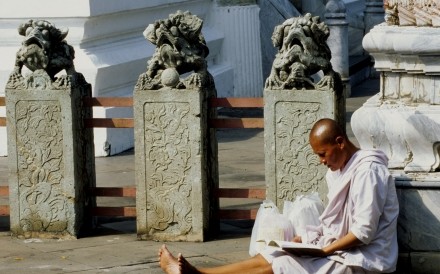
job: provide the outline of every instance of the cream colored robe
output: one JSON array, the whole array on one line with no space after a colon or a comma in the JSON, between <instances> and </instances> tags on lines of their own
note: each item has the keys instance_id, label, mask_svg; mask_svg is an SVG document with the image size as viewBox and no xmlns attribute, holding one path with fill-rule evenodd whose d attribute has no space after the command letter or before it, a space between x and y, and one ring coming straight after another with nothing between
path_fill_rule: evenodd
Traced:
<instances>
[{"instance_id":1,"label":"cream colored robe","mask_svg":"<svg viewBox=\"0 0 440 274\"><path fill-rule=\"evenodd\" d=\"M313 243L323 247L351 232L364 244L361 246L337 253L326 258L296 257L283 252L267 249L261 253L272 266L274 273L382 273L394 272L396 266L398 253L396 227L399 208L394 181L387 168L388 160L384 153L378 150L358 150L343 169L333 172L329 170L326 176L329 191L328 195L329 203L320 218L321 225L317 227L307 227L307 234L302 236L304 242Z\"/></svg>"}]
</instances>

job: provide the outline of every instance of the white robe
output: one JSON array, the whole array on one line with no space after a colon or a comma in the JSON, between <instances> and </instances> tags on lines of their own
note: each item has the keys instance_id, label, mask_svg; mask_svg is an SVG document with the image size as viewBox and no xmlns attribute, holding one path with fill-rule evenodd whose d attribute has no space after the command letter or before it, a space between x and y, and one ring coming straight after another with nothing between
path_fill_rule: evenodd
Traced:
<instances>
[{"instance_id":1,"label":"white robe","mask_svg":"<svg viewBox=\"0 0 440 274\"><path fill-rule=\"evenodd\" d=\"M365 244L345 251L341 251L326 258L296 257L283 252L266 249L261 254L272 266L274 273L362 273L379 272L386 273L395 271L398 253L396 227L399 208L394 181L387 168L387 159L384 153L378 150L359 150L352 157L343 169L333 172L329 170L326 176L329 191L328 195L329 203L320 218L321 225L317 227L307 227L307 234L302 236L304 242L313 243L323 247L344 236L350 231Z\"/></svg>"}]
</instances>

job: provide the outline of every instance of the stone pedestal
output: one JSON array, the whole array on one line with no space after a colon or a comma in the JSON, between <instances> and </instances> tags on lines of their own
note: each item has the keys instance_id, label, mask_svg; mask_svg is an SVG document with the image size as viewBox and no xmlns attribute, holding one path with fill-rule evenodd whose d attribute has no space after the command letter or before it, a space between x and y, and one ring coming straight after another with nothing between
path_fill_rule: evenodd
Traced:
<instances>
[{"instance_id":1,"label":"stone pedestal","mask_svg":"<svg viewBox=\"0 0 440 274\"><path fill-rule=\"evenodd\" d=\"M218 207L218 201L214 198L213 190L218 187L218 179L216 155L216 144L214 131L208 129L208 98L214 91L199 89L201 90L175 89L166 87L158 90L143 90L135 89L134 96L136 180L137 192L136 200L137 212L137 234L140 239L150 239L164 241L204 241L207 237L207 233L211 230L215 230L215 219L213 214Z\"/></svg>"},{"instance_id":2,"label":"stone pedestal","mask_svg":"<svg viewBox=\"0 0 440 274\"><path fill-rule=\"evenodd\" d=\"M334 91L304 90L266 90L264 95L265 101L264 115L265 123L265 168L267 191L267 198L273 201L282 209L284 200L294 200L297 195L313 192L318 192L322 200L326 202L327 187L325 181L326 167L320 164L318 157L313 153L308 140L310 129L316 121L322 118L331 118L337 120L345 129L345 96L337 95Z\"/></svg>"},{"instance_id":3,"label":"stone pedestal","mask_svg":"<svg viewBox=\"0 0 440 274\"><path fill-rule=\"evenodd\" d=\"M401 256L399 263L401 269L410 273L436 273L440 271L439 259L440 241L436 235L440 227L440 203L440 176L438 172L440 167L439 155L440 129L440 99L438 91L440 68L439 64L440 50L439 41L440 29L431 27L391 26L382 24L374 27L364 38L363 47L375 58L375 69L381 73L381 83L379 93L371 98L353 114L351 121L353 131L362 149L375 148L383 150L390 160L388 164L395 178L399 196L400 210L398 225L398 237Z\"/></svg>"},{"instance_id":4,"label":"stone pedestal","mask_svg":"<svg viewBox=\"0 0 440 274\"><path fill-rule=\"evenodd\" d=\"M83 108L83 96L91 96L91 86L86 83L82 75L78 73L71 76L64 76L53 83L47 73L41 70L37 70L26 77L18 80L8 82L6 93L7 124L9 164L10 210L10 219L11 231L14 235L26 237L76 238L82 230L91 225L90 207L94 205L94 199L87 196L89 187L95 186L95 177L93 135L93 131L84 127L83 118L90 118L92 113L91 108Z\"/></svg>"}]
</instances>

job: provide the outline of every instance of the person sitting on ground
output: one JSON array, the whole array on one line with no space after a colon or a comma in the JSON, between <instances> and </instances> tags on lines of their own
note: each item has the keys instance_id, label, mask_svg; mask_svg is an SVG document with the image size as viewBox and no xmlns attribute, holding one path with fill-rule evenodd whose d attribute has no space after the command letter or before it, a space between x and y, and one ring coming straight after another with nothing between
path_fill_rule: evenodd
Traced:
<instances>
[{"instance_id":1,"label":"person sitting on ground","mask_svg":"<svg viewBox=\"0 0 440 274\"><path fill-rule=\"evenodd\" d=\"M308 226L305 235L295 236L293 241L311 243L321 247L321 256L301 256L311 254L292 254L269 247L250 259L222 266L210 268L197 268L192 265L179 253L177 257L173 256L164 244L159 251L159 265L166 274L207 273L251 273L256 274L287 273L387 273L395 271L397 262L398 251L396 230L399 208L394 181L387 167L388 160L384 153L378 150L361 150L352 143L336 121L329 119L322 119L315 123L310 132L309 141L314 153L318 155L320 162L328 167L326 178L329 191L328 196L329 203L320 217L320 225L316 227Z\"/></svg>"}]
</instances>

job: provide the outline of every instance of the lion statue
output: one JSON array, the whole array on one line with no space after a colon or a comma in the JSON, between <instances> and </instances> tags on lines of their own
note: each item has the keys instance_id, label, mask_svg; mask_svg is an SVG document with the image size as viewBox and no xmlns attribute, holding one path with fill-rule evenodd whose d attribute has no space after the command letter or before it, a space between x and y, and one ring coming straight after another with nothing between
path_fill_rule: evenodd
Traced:
<instances>
[{"instance_id":1,"label":"lion statue","mask_svg":"<svg viewBox=\"0 0 440 274\"><path fill-rule=\"evenodd\" d=\"M324 22L320 22L319 16L312 17L308 12L305 16L301 17L290 18L280 25L276 26L272 36L273 45L278 48L278 53L276 54L270 74L265 83L265 87L269 89L278 89L282 90L299 89L326 89L337 90L342 87L342 82L339 74L334 71L330 62L331 57L331 53L326 41L330 34L328 26ZM311 76L321 71L324 75L316 85Z\"/></svg>"},{"instance_id":2,"label":"lion statue","mask_svg":"<svg viewBox=\"0 0 440 274\"><path fill-rule=\"evenodd\" d=\"M186 12L178 11L174 14L170 14L168 19L159 20L149 25L144 32L145 38L156 46L155 52L149 61L146 73L142 74L138 81L137 86L142 89L159 89L165 86L176 88L190 88L206 86L213 84L213 79L207 70L207 64L205 57L210 53L201 31L203 23L201 19L187 11ZM181 82L179 75L189 72L194 72Z\"/></svg>"},{"instance_id":3,"label":"lion statue","mask_svg":"<svg viewBox=\"0 0 440 274\"><path fill-rule=\"evenodd\" d=\"M18 30L19 34L25 37L20 48L17 53L13 74L15 77L20 78L21 76L23 66L26 66L30 71L44 70L54 82L55 78L55 75L64 69L67 75L71 75L76 73L73 62L74 56L74 50L72 46L68 45L64 39L68 33L68 29L58 29L51 23L45 20L33 20L31 19L19 26Z\"/></svg>"}]
</instances>

